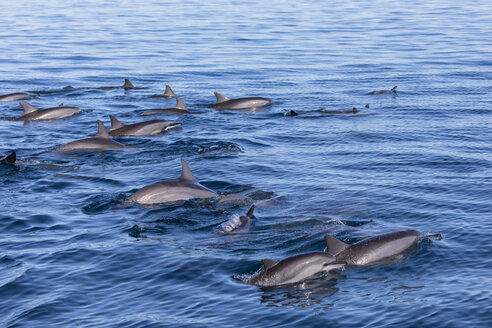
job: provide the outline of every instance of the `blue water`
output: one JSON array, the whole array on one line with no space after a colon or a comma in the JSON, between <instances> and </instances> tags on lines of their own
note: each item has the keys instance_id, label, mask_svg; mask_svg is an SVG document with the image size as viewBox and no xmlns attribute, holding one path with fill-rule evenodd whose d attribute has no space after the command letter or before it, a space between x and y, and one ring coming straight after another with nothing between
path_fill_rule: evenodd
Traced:
<instances>
[{"instance_id":1,"label":"blue water","mask_svg":"<svg viewBox=\"0 0 492 328\"><path fill-rule=\"evenodd\" d=\"M64 120L26 124L10 120L22 112L18 102L0 102L0 156L16 150L19 162L14 166L0 165L0 327L490 327L492 323L492 205L492 6L489 1L233 1L51 1L2 0L0 7L0 94L25 91L42 94L30 102L43 109L61 103L92 110ZM324 250L323 236L329 234L351 243L366 237L406 229L443 234L442 241L424 241L406 260L390 265L346 271L291 285L268 288L247 285L242 281L259 269L263 258L282 259L299 253ZM191 110L204 114L165 117L174 122L182 122L182 128L158 136L117 138L129 148L119 152L58 155L50 152L62 144L95 134L99 118L109 127L109 113L126 123L142 122L141 111L174 106L175 101L146 97L163 91L167 82ZM179 158L185 157L199 182L223 195L238 193L251 199L257 207L250 232L228 237L214 232L221 224L248 211L249 203L221 205L215 202L188 201L183 204L143 207L125 205L125 199L145 185L180 175ZM207 107L215 101L214 90L230 97L263 96L276 100L272 106L252 112L216 111ZM149 90L94 90L81 88L123 84L124 77ZM307 112L320 109L340 110L358 107L360 113L333 115ZM366 96L366 92L398 85L397 95ZM291 109L301 113L295 117L283 116Z\"/></svg>"}]
</instances>

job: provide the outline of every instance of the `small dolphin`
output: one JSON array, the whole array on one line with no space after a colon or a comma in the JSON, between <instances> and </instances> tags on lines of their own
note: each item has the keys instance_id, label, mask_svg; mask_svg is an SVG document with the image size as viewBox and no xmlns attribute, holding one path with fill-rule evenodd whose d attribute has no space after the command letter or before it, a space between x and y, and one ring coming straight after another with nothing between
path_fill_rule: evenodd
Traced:
<instances>
[{"instance_id":1,"label":"small dolphin","mask_svg":"<svg viewBox=\"0 0 492 328\"><path fill-rule=\"evenodd\" d=\"M338 261L336 257L328 253L322 252L311 252L290 257L281 261L277 261L269 259L263 259L263 269L247 281L246 283L259 286L273 286L297 282L303 280L320 272L327 272L336 269L343 269L346 263Z\"/></svg>"},{"instance_id":2,"label":"small dolphin","mask_svg":"<svg viewBox=\"0 0 492 328\"><path fill-rule=\"evenodd\" d=\"M112 140L110 135L109 135L102 122L98 119L98 130L97 134L93 137L83 139L74 141L61 146L55 149L56 152L72 152L95 151L118 150L124 149L124 145Z\"/></svg>"},{"instance_id":3,"label":"small dolphin","mask_svg":"<svg viewBox=\"0 0 492 328\"><path fill-rule=\"evenodd\" d=\"M401 260L410 249L421 242L424 238L429 237L440 238L439 234L427 236L415 230L402 231L385 234L362 240L351 245L345 243L329 235L325 236L326 246L326 251L336 257L337 261L343 261L352 266L371 266L379 264L392 263Z\"/></svg>"},{"instance_id":4,"label":"small dolphin","mask_svg":"<svg viewBox=\"0 0 492 328\"><path fill-rule=\"evenodd\" d=\"M152 115L169 114L193 114L186 107L183 102L180 98L176 96L176 103L175 107L170 108L153 110L145 112L140 115L144 116Z\"/></svg>"},{"instance_id":5,"label":"small dolphin","mask_svg":"<svg viewBox=\"0 0 492 328\"><path fill-rule=\"evenodd\" d=\"M59 107L55 107L44 109L39 109L28 103L21 100L20 104L24 110L23 114L15 119L17 121L24 121L47 120L51 120L60 119L72 116L81 112L81 109L77 107L64 106L61 103Z\"/></svg>"},{"instance_id":6,"label":"small dolphin","mask_svg":"<svg viewBox=\"0 0 492 328\"><path fill-rule=\"evenodd\" d=\"M135 89L149 89L146 87L136 87L131 83L129 79L125 79L125 81L123 85L121 86L108 86L98 87L94 89L101 89L106 90L113 89L122 88L126 90Z\"/></svg>"},{"instance_id":7,"label":"small dolphin","mask_svg":"<svg viewBox=\"0 0 492 328\"><path fill-rule=\"evenodd\" d=\"M164 93L160 94L156 94L149 97L152 98L160 98L162 97L167 98L171 98L176 97L176 95L173 91L170 86L166 84Z\"/></svg>"},{"instance_id":8,"label":"small dolphin","mask_svg":"<svg viewBox=\"0 0 492 328\"><path fill-rule=\"evenodd\" d=\"M245 216L240 216L235 215L228 221L222 224L216 231L217 233L222 234L233 234L242 232L246 232L248 231L252 221L250 220L252 219L255 206L253 204Z\"/></svg>"},{"instance_id":9,"label":"small dolphin","mask_svg":"<svg viewBox=\"0 0 492 328\"><path fill-rule=\"evenodd\" d=\"M254 109L264 107L274 102L270 98L256 97L249 97L234 99L230 99L217 92L214 92L217 100L216 104L215 104L208 107L214 108L219 110L226 109L233 109L237 110L246 109Z\"/></svg>"},{"instance_id":10,"label":"small dolphin","mask_svg":"<svg viewBox=\"0 0 492 328\"><path fill-rule=\"evenodd\" d=\"M198 198L213 198L218 196L217 193L201 185L194 176L185 160L181 158L182 169L182 173L180 177L176 179L166 180L146 186L136 192L129 197L129 201L135 203L143 205L149 205L165 203L173 203L180 200L186 200Z\"/></svg>"},{"instance_id":11,"label":"small dolphin","mask_svg":"<svg viewBox=\"0 0 492 328\"><path fill-rule=\"evenodd\" d=\"M111 127L109 131L109 134L114 137L127 136L142 136L158 134L173 128L180 126L183 123L172 123L168 121L164 120L152 120L133 124L125 125L118 121L113 115L109 115L111 122Z\"/></svg>"},{"instance_id":12,"label":"small dolphin","mask_svg":"<svg viewBox=\"0 0 492 328\"><path fill-rule=\"evenodd\" d=\"M380 95L385 94L396 93L397 86L395 86L390 90L376 90L366 93L366 95Z\"/></svg>"},{"instance_id":13,"label":"small dolphin","mask_svg":"<svg viewBox=\"0 0 492 328\"><path fill-rule=\"evenodd\" d=\"M33 98L37 98L41 95L32 95L25 93L10 93L12 94L1 95L0 98L0 102L14 101L21 100L25 100Z\"/></svg>"},{"instance_id":14,"label":"small dolphin","mask_svg":"<svg viewBox=\"0 0 492 328\"><path fill-rule=\"evenodd\" d=\"M13 152L9 155L4 157L0 157L0 163L13 164L15 163L16 159L16 154L17 153Z\"/></svg>"},{"instance_id":15,"label":"small dolphin","mask_svg":"<svg viewBox=\"0 0 492 328\"><path fill-rule=\"evenodd\" d=\"M334 110L330 110L322 109L317 112L328 114L356 114L358 111L359 110L355 107L351 108L353 109Z\"/></svg>"}]
</instances>

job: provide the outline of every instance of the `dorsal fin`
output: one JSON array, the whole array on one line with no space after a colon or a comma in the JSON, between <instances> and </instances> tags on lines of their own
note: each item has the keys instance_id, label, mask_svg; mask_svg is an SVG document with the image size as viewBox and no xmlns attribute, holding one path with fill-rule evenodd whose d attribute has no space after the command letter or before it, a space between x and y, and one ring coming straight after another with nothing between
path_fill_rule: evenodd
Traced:
<instances>
[{"instance_id":1,"label":"dorsal fin","mask_svg":"<svg viewBox=\"0 0 492 328\"><path fill-rule=\"evenodd\" d=\"M15 163L16 159L16 154L17 153L13 152L11 154L5 157L0 159L0 162L12 164Z\"/></svg>"},{"instance_id":2,"label":"dorsal fin","mask_svg":"<svg viewBox=\"0 0 492 328\"><path fill-rule=\"evenodd\" d=\"M62 103L58 105L60 106L58 107L64 107L64 104Z\"/></svg>"},{"instance_id":3,"label":"dorsal fin","mask_svg":"<svg viewBox=\"0 0 492 328\"><path fill-rule=\"evenodd\" d=\"M111 138L111 137L108 133L103 123L99 120L97 121L98 125L98 131L95 137L106 138L112 139Z\"/></svg>"},{"instance_id":4,"label":"dorsal fin","mask_svg":"<svg viewBox=\"0 0 492 328\"><path fill-rule=\"evenodd\" d=\"M182 169L182 173L180 177L181 180L185 180L191 182L198 182L191 171L191 170L186 162L182 157L181 159Z\"/></svg>"},{"instance_id":5,"label":"dorsal fin","mask_svg":"<svg viewBox=\"0 0 492 328\"><path fill-rule=\"evenodd\" d=\"M252 205L246 215L246 216L250 218L254 215L253 214L255 208L255 205Z\"/></svg>"},{"instance_id":6,"label":"dorsal fin","mask_svg":"<svg viewBox=\"0 0 492 328\"><path fill-rule=\"evenodd\" d=\"M164 93L162 94L166 97L170 97L168 98L175 97L176 97L175 93L173 91L170 86L166 84Z\"/></svg>"},{"instance_id":7,"label":"dorsal fin","mask_svg":"<svg viewBox=\"0 0 492 328\"><path fill-rule=\"evenodd\" d=\"M123 86L124 89L133 89L135 88L133 84L131 83L129 79L125 79L125 82Z\"/></svg>"},{"instance_id":8,"label":"dorsal fin","mask_svg":"<svg viewBox=\"0 0 492 328\"><path fill-rule=\"evenodd\" d=\"M39 109L30 104L26 102L22 101L18 103L22 106L24 110L23 115L34 112L38 110Z\"/></svg>"},{"instance_id":9,"label":"dorsal fin","mask_svg":"<svg viewBox=\"0 0 492 328\"><path fill-rule=\"evenodd\" d=\"M112 115L109 115L111 122L111 124L110 131L124 127L124 124L123 124Z\"/></svg>"},{"instance_id":10,"label":"dorsal fin","mask_svg":"<svg viewBox=\"0 0 492 328\"><path fill-rule=\"evenodd\" d=\"M260 260L262 261L265 270L269 270L270 269L279 263L278 261L270 259L264 259Z\"/></svg>"},{"instance_id":11,"label":"dorsal fin","mask_svg":"<svg viewBox=\"0 0 492 328\"><path fill-rule=\"evenodd\" d=\"M391 90L391 91L396 92L397 86L394 86Z\"/></svg>"},{"instance_id":12,"label":"dorsal fin","mask_svg":"<svg viewBox=\"0 0 492 328\"><path fill-rule=\"evenodd\" d=\"M230 100L228 97L226 97L223 95L217 92L214 92L215 97L216 95L217 102L215 103L220 103Z\"/></svg>"},{"instance_id":13,"label":"dorsal fin","mask_svg":"<svg viewBox=\"0 0 492 328\"><path fill-rule=\"evenodd\" d=\"M326 248L326 252L327 252L335 256L350 246L350 245L343 242L331 236L327 235L325 236Z\"/></svg>"},{"instance_id":14,"label":"dorsal fin","mask_svg":"<svg viewBox=\"0 0 492 328\"><path fill-rule=\"evenodd\" d=\"M176 96L176 103L175 108L180 109L187 110L187 109L183 102L180 98Z\"/></svg>"}]
</instances>

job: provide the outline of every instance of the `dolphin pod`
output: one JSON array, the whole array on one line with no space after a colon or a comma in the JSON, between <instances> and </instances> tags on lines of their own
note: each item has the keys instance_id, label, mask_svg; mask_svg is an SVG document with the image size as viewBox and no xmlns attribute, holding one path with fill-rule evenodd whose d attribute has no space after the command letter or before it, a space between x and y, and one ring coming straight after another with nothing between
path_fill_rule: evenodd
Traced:
<instances>
[{"instance_id":1,"label":"dolphin pod","mask_svg":"<svg viewBox=\"0 0 492 328\"><path fill-rule=\"evenodd\" d=\"M63 104L58 107L54 107L45 109L39 109L28 103L21 100L20 104L23 108L23 114L15 119L17 121L24 121L47 120L51 120L60 119L72 116L81 112L81 109L77 107L63 106Z\"/></svg>"}]
</instances>

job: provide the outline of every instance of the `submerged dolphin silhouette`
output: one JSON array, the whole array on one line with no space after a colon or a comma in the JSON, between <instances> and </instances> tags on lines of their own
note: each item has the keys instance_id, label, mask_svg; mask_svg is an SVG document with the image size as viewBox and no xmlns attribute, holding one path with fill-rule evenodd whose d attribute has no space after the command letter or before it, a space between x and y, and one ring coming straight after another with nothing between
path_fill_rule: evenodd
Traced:
<instances>
[{"instance_id":1,"label":"submerged dolphin silhouette","mask_svg":"<svg viewBox=\"0 0 492 328\"><path fill-rule=\"evenodd\" d=\"M366 95L379 95L383 94L396 93L397 86L395 86L390 90L376 90L366 93Z\"/></svg>"},{"instance_id":2,"label":"submerged dolphin silhouette","mask_svg":"<svg viewBox=\"0 0 492 328\"><path fill-rule=\"evenodd\" d=\"M122 88L126 90L135 89L148 89L148 87L135 87L130 81L130 80L125 78L124 82L125 81L123 85L119 86L105 86L94 88L95 89L99 89L106 90L113 89Z\"/></svg>"},{"instance_id":3,"label":"submerged dolphin silhouette","mask_svg":"<svg viewBox=\"0 0 492 328\"><path fill-rule=\"evenodd\" d=\"M183 102L180 98L176 96L176 103L175 107L162 109L153 110L141 113L142 116L154 115L165 114L192 114L186 107Z\"/></svg>"},{"instance_id":4,"label":"submerged dolphin silhouette","mask_svg":"<svg viewBox=\"0 0 492 328\"><path fill-rule=\"evenodd\" d=\"M271 99L262 97L249 97L234 99L230 99L221 94L217 92L214 92L217 100L216 104L210 106L208 107L214 108L219 110L224 109L234 109L238 110L243 109L254 109L266 106L274 102Z\"/></svg>"},{"instance_id":5,"label":"submerged dolphin silhouette","mask_svg":"<svg viewBox=\"0 0 492 328\"><path fill-rule=\"evenodd\" d=\"M143 205L149 205L165 203L173 203L180 200L186 200L198 198L209 198L218 197L217 193L201 185L194 176L185 160L181 158L182 169L182 173L180 177L176 179L166 180L149 185L142 188L130 196L128 200L131 202Z\"/></svg>"},{"instance_id":6,"label":"submerged dolphin silhouette","mask_svg":"<svg viewBox=\"0 0 492 328\"><path fill-rule=\"evenodd\" d=\"M124 149L124 145L112 140L110 135L109 135L102 122L98 119L98 130L97 134L93 137L83 139L74 141L61 146L55 149L56 152L72 152L95 151L118 150Z\"/></svg>"},{"instance_id":7,"label":"submerged dolphin silhouette","mask_svg":"<svg viewBox=\"0 0 492 328\"><path fill-rule=\"evenodd\" d=\"M166 84L164 93L160 94L157 94L149 96L151 98L160 98L162 97L167 98L171 98L176 97L176 95L173 91L170 86Z\"/></svg>"},{"instance_id":8,"label":"submerged dolphin silhouette","mask_svg":"<svg viewBox=\"0 0 492 328\"><path fill-rule=\"evenodd\" d=\"M39 109L28 103L21 100L20 104L24 110L23 114L15 119L17 121L23 121L46 120L51 120L60 119L72 116L81 112L81 109L77 107L63 106L63 103L58 107L53 107L45 109Z\"/></svg>"},{"instance_id":9,"label":"submerged dolphin silhouette","mask_svg":"<svg viewBox=\"0 0 492 328\"><path fill-rule=\"evenodd\" d=\"M153 120L126 125L123 124L112 115L109 115L111 122L111 127L109 131L109 134L114 137L127 136L142 136L158 134L168 130L182 125L182 123L172 123L168 121L164 120Z\"/></svg>"},{"instance_id":10,"label":"submerged dolphin silhouette","mask_svg":"<svg viewBox=\"0 0 492 328\"><path fill-rule=\"evenodd\" d=\"M303 280L320 272L327 272L336 269L343 269L346 263L342 261L338 261L336 257L326 252L311 252L290 257L280 261L270 260L272 259L263 259L263 269L246 281L246 283L259 286L273 286L297 282Z\"/></svg>"},{"instance_id":11,"label":"submerged dolphin silhouette","mask_svg":"<svg viewBox=\"0 0 492 328\"><path fill-rule=\"evenodd\" d=\"M32 95L25 93L19 92L21 93L13 93L2 95L0 97L0 102L15 101L20 100L24 100L33 98L37 98L41 95Z\"/></svg>"},{"instance_id":12,"label":"submerged dolphin silhouette","mask_svg":"<svg viewBox=\"0 0 492 328\"><path fill-rule=\"evenodd\" d=\"M17 153L13 152L9 155L4 157L0 157L0 163L13 164L15 163L16 159L16 154Z\"/></svg>"},{"instance_id":13,"label":"submerged dolphin silhouette","mask_svg":"<svg viewBox=\"0 0 492 328\"><path fill-rule=\"evenodd\" d=\"M326 246L326 251L336 257L338 261L343 261L352 266L371 266L379 264L389 264L403 259L412 248L421 242L424 238L429 237L439 239L442 237L438 234L434 235L425 235L415 230L402 231L385 234L365 239L350 245L343 242L329 235L325 236Z\"/></svg>"}]
</instances>

